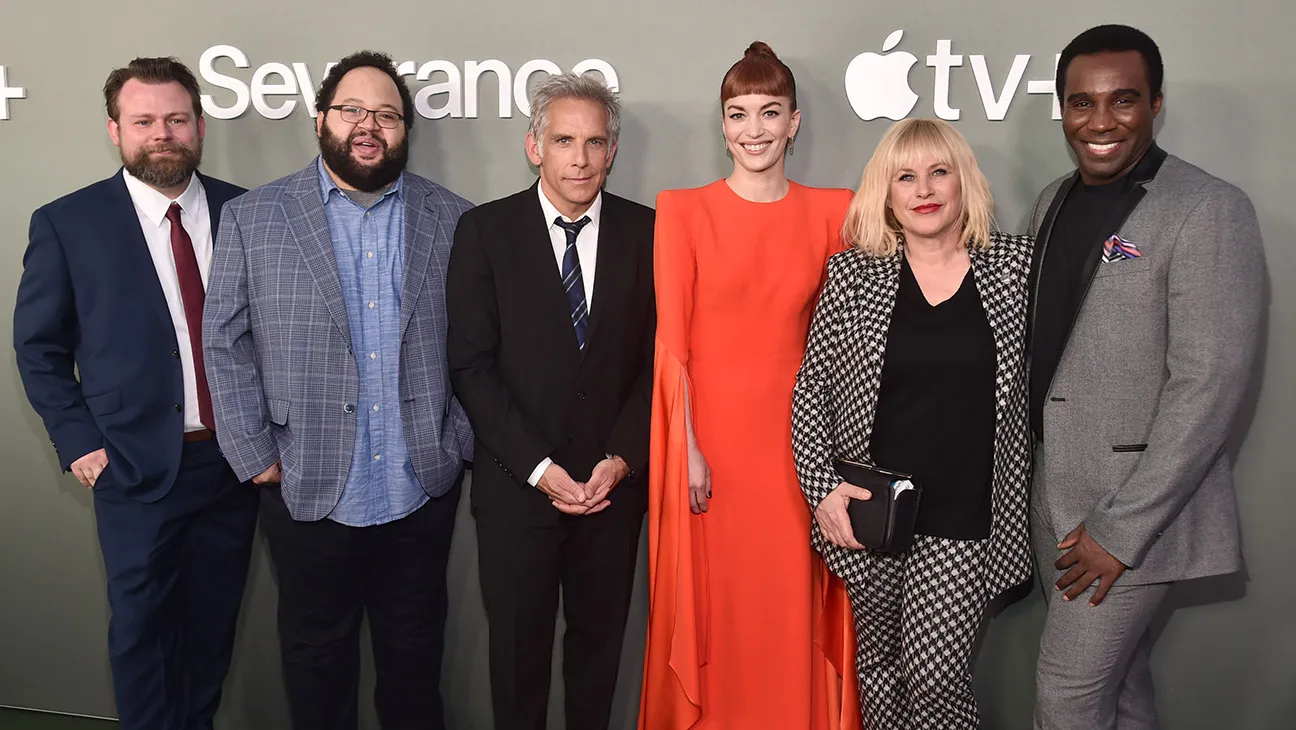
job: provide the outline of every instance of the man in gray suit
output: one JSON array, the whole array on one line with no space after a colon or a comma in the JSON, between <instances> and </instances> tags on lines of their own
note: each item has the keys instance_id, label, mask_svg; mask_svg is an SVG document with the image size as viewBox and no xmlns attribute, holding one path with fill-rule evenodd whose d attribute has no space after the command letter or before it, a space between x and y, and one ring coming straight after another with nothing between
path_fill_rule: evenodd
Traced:
<instances>
[{"instance_id":1,"label":"man in gray suit","mask_svg":"<svg viewBox=\"0 0 1296 730\"><path fill-rule=\"evenodd\" d=\"M1035 206L1030 227L1038 240L1033 266L1030 341L1030 410L1036 444L1032 509L1032 540L1049 604L1038 664L1035 727L1040 730L1132 730L1158 727L1148 657L1148 626L1174 582L1238 571L1242 565L1238 512L1226 445L1258 350L1265 268L1257 218L1245 193L1155 146L1152 124L1162 105L1163 66L1157 46L1144 33L1125 26L1101 26L1082 33L1061 53L1057 75L1065 135L1080 169L1045 188Z\"/></svg>"},{"instance_id":2,"label":"man in gray suit","mask_svg":"<svg viewBox=\"0 0 1296 730\"><path fill-rule=\"evenodd\" d=\"M463 467L474 443L466 415L450 389L446 356L445 270L458 219L471 205L446 189L404 170L408 155L407 133L415 114L409 91L386 55L360 51L331 68L318 93L316 126L321 155L301 171L252 191L225 208L207 296L203 335L219 443L238 477L261 484L261 517L279 582L279 630L284 674L294 726L300 730L354 730L357 726L360 620L368 613L378 682L377 709L384 728L445 728L439 689L446 605L446 568Z\"/></svg>"}]
</instances>

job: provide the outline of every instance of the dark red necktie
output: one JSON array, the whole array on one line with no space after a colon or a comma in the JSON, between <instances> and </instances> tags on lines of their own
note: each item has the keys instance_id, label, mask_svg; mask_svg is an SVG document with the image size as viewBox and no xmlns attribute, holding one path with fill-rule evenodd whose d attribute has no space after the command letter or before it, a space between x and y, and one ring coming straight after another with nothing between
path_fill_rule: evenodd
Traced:
<instances>
[{"instance_id":1,"label":"dark red necktie","mask_svg":"<svg viewBox=\"0 0 1296 730\"><path fill-rule=\"evenodd\" d=\"M173 202L167 212L167 219L171 222L170 233L171 245L187 323L198 394L199 416L202 424L210 430L214 430L213 412L207 378L205 372L202 349L202 323L205 292L192 242L181 222L181 209L178 203Z\"/></svg>"}]
</instances>

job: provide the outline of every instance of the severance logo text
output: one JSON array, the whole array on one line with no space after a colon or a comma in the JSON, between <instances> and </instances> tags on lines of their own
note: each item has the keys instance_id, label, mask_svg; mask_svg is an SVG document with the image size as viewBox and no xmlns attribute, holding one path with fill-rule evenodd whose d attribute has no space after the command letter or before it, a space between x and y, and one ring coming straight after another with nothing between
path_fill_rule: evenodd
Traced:
<instances>
[{"instance_id":1,"label":"severance logo text","mask_svg":"<svg viewBox=\"0 0 1296 730\"><path fill-rule=\"evenodd\" d=\"M203 94L201 100L205 114L215 119L234 119L246 113L250 106L261 116L271 119L285 119L300 105L303 115L313 116L317 84L335 63L329 63L318 76L313 76L307 64L271 62L260 65L253 71L249 82L217 70L218 61L227 60L240 70L251 67L247 55L234 45L215 45L205 50L199 60L199 74L206 83L233 93L233 102L223 106L212 94ZM498 117L512 118L514 105L525 116L529 116L528 81L535 73L559 74L563 70L556 64L543 58L526 61L515 72L501 60L489 59L484 61L464 61L461 68L450 61L434 60L419 64L412 61L399 62L397 72L420 81L430 81L435 73L443 77L416 90L414 97L415 112L427 119L479 117L478 88L482 74L495 74L498 93ZM612 90L618 90L619 82L614 68L604 60L586 59L572 66L572 72L598 71Z\"/></svg>"}]
</instances>

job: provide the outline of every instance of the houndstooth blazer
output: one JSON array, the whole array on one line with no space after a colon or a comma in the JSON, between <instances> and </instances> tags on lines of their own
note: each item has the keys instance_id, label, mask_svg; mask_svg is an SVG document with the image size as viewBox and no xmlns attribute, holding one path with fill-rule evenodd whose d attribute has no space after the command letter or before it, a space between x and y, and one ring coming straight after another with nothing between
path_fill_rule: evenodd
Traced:
<instances>
[{"instance_id":1,"label":"houndstooth blazer","mask_svg":"<svg viewBox=\"0 0 1296 730\"><path fill-rule=\"evenodd\" d=\"M828 279L817 306L804 359L793 395L793 444L795 463L802 489L812 510L842 481L831 464L835 457L870 461L869 444L878 399L886 341L899 282L902 254L874 258L854 249L834 255L828 263ZM1031 457L1027 425L1027 398L1023 357L1028 277L1033 238L993 233L990 248L971 252L974 280L992 330L997 352L995 445L992 486L992 526L983 567L987 592L990 597L1030 577L1027 507ZM832 570L848 582L858 582L871 554L839 547L827 542L814 522L810 539Z\"/></svg>"}]
</instances>

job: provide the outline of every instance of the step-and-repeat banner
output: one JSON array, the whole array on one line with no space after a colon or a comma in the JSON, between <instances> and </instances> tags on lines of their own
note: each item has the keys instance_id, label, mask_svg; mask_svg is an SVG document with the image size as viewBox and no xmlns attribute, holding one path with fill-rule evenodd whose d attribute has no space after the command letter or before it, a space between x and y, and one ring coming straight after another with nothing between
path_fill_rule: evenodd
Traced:
<instances>
[{"instance_id":1,"label":"step-and-repeat banner","mask_svg":"<svg viewBox=\"0 0 1296 730\"><path fill-rule=\"evenodd\" d=\"M924 115L953 121L970 141L994 187L999 227L1017 233L1041 187L1074 167L1062 137L1054 81L1058 53L1073 36L1092 25L1118 21L1143 28L1160 44L1166 63L1166 102L1156 128L1163 147L1242 187L1256 204L1265 236L1272 282L1263 381L1247 410L1237 472L1248 560L1247 575L1182 588L1174 616L1158 624L1154 664L1165 727L1273 729L1296 726L1296 628L1292 498L1296 283L1292 121L1296 106L1288 49L1296 12L1286 0L1227 3L1199 0L1063 4L942 0L924 3L658 0L652 3L425 2L393 0L377 5L286 0L242 0L192 5L136 0L127 3L33 2L0 9L0 161L7 178L0 200L0 300L12 306L31 211L45 202L115 172L118 161L105 129L102 88L107 72L136 56L175 55L199 75L207 127L203 170L251 188L301 168L315 155L313 111L316 89L332 62L362 47L389 52L412 90L416 112L410 167L478 203L514 192L535 179L523 153L530 87L546 73L596 72L621 93L625 111L619 153L608 189L650 205L660 189L701 185L728 173L717 100L721 76L753 39L767 41L795 71L803 120L789 174L806 185L854 187L873 147L892 120ZM108 613L89 493L59 469L40 422L27 405L11 357L0 360L5 475L0 526L0 704L103 716L114 714L105 640ZM219 726L228 730L280 730L288 726L276 641L274 577L259 539ZM464 502L455 537L450 576L452 600L444 685L452 728L490 728L485 626L478 589L473 524ZM1034 659L1043 616L1038 590L1003 608L988 630L975 667L986 728L1030 728ZM641 563L613 726L632 728L638 696L646 601ZM371 706L372 674L365 665L365 728L378 728ZM561 728L561 675L556 672L551 727Z\"/></svg>"}]
</instances>

